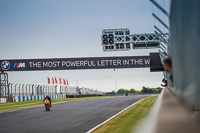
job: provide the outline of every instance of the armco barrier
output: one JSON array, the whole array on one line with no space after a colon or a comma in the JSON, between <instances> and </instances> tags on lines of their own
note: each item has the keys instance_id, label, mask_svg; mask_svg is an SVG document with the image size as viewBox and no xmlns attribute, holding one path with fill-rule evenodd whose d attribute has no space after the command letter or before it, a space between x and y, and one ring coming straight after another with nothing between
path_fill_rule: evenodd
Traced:
<instances>
[{"instance_id":1,"label":"armco barrier","mask_svg":"<svg viewBox=\"0 0 200 133\"><path fill-rule=\"evenodd\" d=\"M16 96L15 99L16 102L28 101L43 100L45 97L45 95L40 95L36 96ZM48 95L52 98L50 99L57 99L66 98L66 95L62 94L63 95ZM7 101L7 98L1 98L0 103L2 103L3 101L3 103Z\"/></svg>"}]
</instances>

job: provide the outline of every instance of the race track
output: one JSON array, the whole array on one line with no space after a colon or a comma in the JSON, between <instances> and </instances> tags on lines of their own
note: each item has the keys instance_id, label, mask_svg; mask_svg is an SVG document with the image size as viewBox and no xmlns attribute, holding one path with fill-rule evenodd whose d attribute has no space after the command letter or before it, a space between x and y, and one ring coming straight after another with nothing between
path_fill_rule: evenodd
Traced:
<instances>
[{"instance_id":1,"label":"race track","mask_svg":"<svg viewBox=\"0 0 200 133\"><path fill-rule=\"evenodd\" d=\"M84 133L122 110L137 101L145 97L147 97L150 95L137 95L133 96L124 97L126 96L108 98L92 99L91 100L75 101L57 104L53 105L51 112L46 112L43 106L15 111L11 112L3 113L0 114L0 133L48 133Z\"/></svg>"}]
</instances>

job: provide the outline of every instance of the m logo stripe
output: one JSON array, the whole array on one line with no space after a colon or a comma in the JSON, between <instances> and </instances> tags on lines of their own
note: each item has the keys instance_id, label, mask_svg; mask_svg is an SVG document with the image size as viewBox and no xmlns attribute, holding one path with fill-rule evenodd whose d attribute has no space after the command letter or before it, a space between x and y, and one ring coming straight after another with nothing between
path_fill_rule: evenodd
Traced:
<instances>
[{"instance_id":1,"label":"m logo stripe","mask_svg":"<svg viewBox=\"0 0 200 133\"><path fill-rule=\"evenodd\" d=\"M15 63L13 67L13 68L17 68L16 67L18 63Z\"/></svg>"}]
</instances>

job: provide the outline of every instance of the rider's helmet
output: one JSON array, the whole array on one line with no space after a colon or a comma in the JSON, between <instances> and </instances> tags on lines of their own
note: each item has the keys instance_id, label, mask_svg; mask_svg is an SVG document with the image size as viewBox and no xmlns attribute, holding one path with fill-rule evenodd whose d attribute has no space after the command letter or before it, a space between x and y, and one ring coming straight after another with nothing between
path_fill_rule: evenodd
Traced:
<instances>
[{"instance_id":1,"label":"rider's helmet","mask_svg":"<svg viewBox=\"0 0 200 133\"><path fill-rule=\"evenodd\" d=\"M48 93L46 96L47 97L49 97Z\"/></svg>"}]
</instances>

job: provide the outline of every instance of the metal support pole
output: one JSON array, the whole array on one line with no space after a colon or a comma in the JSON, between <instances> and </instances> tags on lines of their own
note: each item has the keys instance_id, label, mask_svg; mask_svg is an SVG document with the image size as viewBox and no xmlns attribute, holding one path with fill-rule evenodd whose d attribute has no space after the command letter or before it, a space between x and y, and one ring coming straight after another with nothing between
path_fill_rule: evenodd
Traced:
<instances>
[{"instance_id":1,"label":"metal support pole","mask_svg":"<svg viewBox=\"0 0 200 133\"><path fill-rule=\"evenodd\" d=\"M37 91L37 95L39 95L39 85L38 84L36 89Z\"/></svg>"},{"instance_id":2,"label":"metal support pole","mask_svg":"<svg viewBox=\"0 0 200 133\"><path fill-rule=\"evenodd\" d=\"M46 94L48 94L48 90L49 86L48 84L45 90Z\"/></svg>"},{"instance_id":3,"label":"metal support pole","mask_svg":"<svg viewBox=\"0 0 200 133\"><path fill-rule=\"evenodd\" d=\"M54 84L53 86L52 84L50 91L51 96L53 93Z\"/></svg>"},{"instance_id":4,"label":"metal support pole","mask_svg":"<svg viewBox=\"0 0 200 133\"><path fill-rule=\"evenodd\" d=\"M16 88L17 84L15 84L15 97L16 95Z\"/></svg>"},{"instance_id":5,"label":"metal support pole","mask_svg":"<svg viewBox=\"0 0 200 133\"><path fill-rule=\"evenodd\" d=\"M153 13L152 12L152 16L156 18L166 29L170 29L169 28L158 16Z\"/></svg>"},{"instance_id":6,"label":"metal support pole","mask_svg":"<svg viewBox=\"0 0 200 133\"><path fill-rule=\"evenodd\" d=\"M39 94L39 85L36 85L36 90L38 96Z\"/></svg>"},{"instance_id":7,"label":"metal support pole","mask_svg":"<svg viewBox=\"0 0 200 133\"><path fill-rule=\"evenodd\" d=\"M55 87L55 96L57 93L57 84Z\"/></svg>"},{"instance_id":8,"label":"metal support pole","mask_svg":"<svg viewBox=\"0 0 200 133\"><path fill-rule=\"evenodd\" d=\"M49 86L48 91L48 95L51 87L52 86Z\"/></svg>"},{"instance_id":9,"label":"metal support pole","mask_svg":"<svg viewBox=\"0 0 200 133\"><path fill-rule=\"evenodd\" d=\"M8 102L10 99L10 93L9 88L10 82L8 85Z\"/></svg>"},{"instance_id":10,"label":"metal support pole","mask_svg":"<svg viewBox=\"0 0 200 133\"><path fill-rule=\"evenodd\" d=\"M6 97L7 87L5 87L5 90L4 97Z\"/></svg>"},{"instance_id":11,"label":"metal support pole","mask_svg":"<svg viewBox=\"0 0 200 133\"><path fill-rule=\"evenodd\" d=\"M28 84L26 84L26 97L27 95L27 88Z\"/></svg>"},{"instance_id":12,"label":"metal support pole","mask_svg":"<svg viewBox=\"0 0 200 133\"><path fill-rule=\"evenodd\" d=\"M149 0L158 8L168 17L169 17L169 15L165 9L159 5L156 1L152 0Z\"/></svg>"},{"instance_id":13,"label":"metal support pole","mask_svg":"<svg viewBox=\"0 0 200 133\"><path fill-rule=\"evenodd\" d=\"M11 87L11 95L13 95L13 87L12 89L13 84L12 82Z\"/></svg>"},{"instance_id":14,"label":"metal support pole","mask_svg":"<svg viewBox=\"0 0 200 133\"><path fill-rule=\"evenodd\" d=\"M53 86L52 85L48 85L49 90L50 88L50 92L52 95Z\"/></svg>"},{"instance_id":15,"label":"metal support pole","mask_svg":"<svg viewBox=\"0 0 200 133\"><path fill-rule=\"evenodd\" d=\"M20 88L21 84L19 84L19 97L20 95Z\"/></svg>"},{"instance_id":16,"label":"metal support pole","mask_svg":"<svg viewBox=\"0 0 200 133\"><path fill-rule=\"evenodd\" d=\"M43 85L40 85L40 95L42 95L42 91Z\"/></svg>"},{"instance_id":17,"label":"metal support pole","mask_svg":"<svg viewBox=\"0 0 200 133\"><path fill-rule=\"evenodd\" d=\"M31 95L30 90L31 90L30 87L31 89L31 84L29 84L29 95Z\"/></svg>"},{"instance_id":18,"label":"metal support pole","mask_svg":"<svg viewBox=\"0 0 200 133\"><path fill-rule=\"evenodd\" d=\"M22 87L22 96L24 96L24 85L26 84L23 84Z\"/></svg>"},{"instance_id":19,"label":"metal support pole","mask_svg":"<svg viewBox=\"0 0 200 133\"><path fill-rule=\"evenodd\" d=\"M35 92L34 90L36 96L37 94L38 96L37 92L37 86L39 85L35 85L35 90L34 88Z\"/></svg>"},{"instance_id":20,"label":"metal support pole","mask_svg":"<svg viewBox=\"0 0 200 133\"><path fill-rule=\"evenodd\" d=\"M34 95L34 83L32 86L32 95Z\"/></svg>"},{"instance_id":21,"label":"metal support pole","mask_svg":"<svg viewBox=\"0 0 200 133\"><path fill-rule=\"evenodd\" d=\"M50 93L52 93L53 89L53 85L50 85Z\"/></svg>"},{"instance_id":22,"label":"metal support pole","mask_svg":"<svg viewBox=\"0 0 200 133\"><path fill-rule=\"evenodd\" d=\"M65 86L65 96L67 93L67 86Z\"/></svg>"},{"instance_id":23,"label":"metal support pole","mask_svg":"<svg viewBox=\"0 0 200 133\"><path fill-rule=\"evenodd\" d=\"M44 95L44 91L45 85L42 85L42 95Z\"/></svg>"},{"instance_id":24,"label":"metal support pole","mask_svg":"<svg viewBox=\"0 0 200 133\"><path fill-rule=\"evenodd\" d=\"M40 95L42 95L42 90L43 86L41 84L40 86Z\"/></svg>"},{"instance_id":25,"label":"metal support pole","mask_svg":"<svg viewBox=\"0 0 200 133\"><path fill-rule=\"evenodd\" d=\"M165 44L166 46L168 43L165 38L164 38L156 31L155 30L156 36L162 41L158 43L161 44L161 42Z\"/></svg>"},{"instance_id":26,"label":"metal support pole","mask_svg":"<svg viewBox=\"0 0 200 133\"><path fill-rule=\"evenodd\" d=\"M49 85L46 85L46 89L45 90L46 94L48 94L48 91Z\"/></svg>"},{"instance_id":27,"label":"metal support pole","mask_svg":"<svg viewBox=\"0 0 200 133\"><path fill-rule=\"evenodd\" d=\"M168 35L164 33L155 25L154 24L154 28L161 34L159 35L162 35L168 38ZM158 34L158 33L157 32L157 34Z\"/></svg>"},{"instance_id":28,"label":"metal support pole","mask_svg":"<svg viewBox=\"0 0 200 133\"><path fill-rule=\"evenodd\" d=\"M39 95L41 95L41 94L42 90L41 92L42 85L39 85Z\"/></svg>"}]
</instances>

